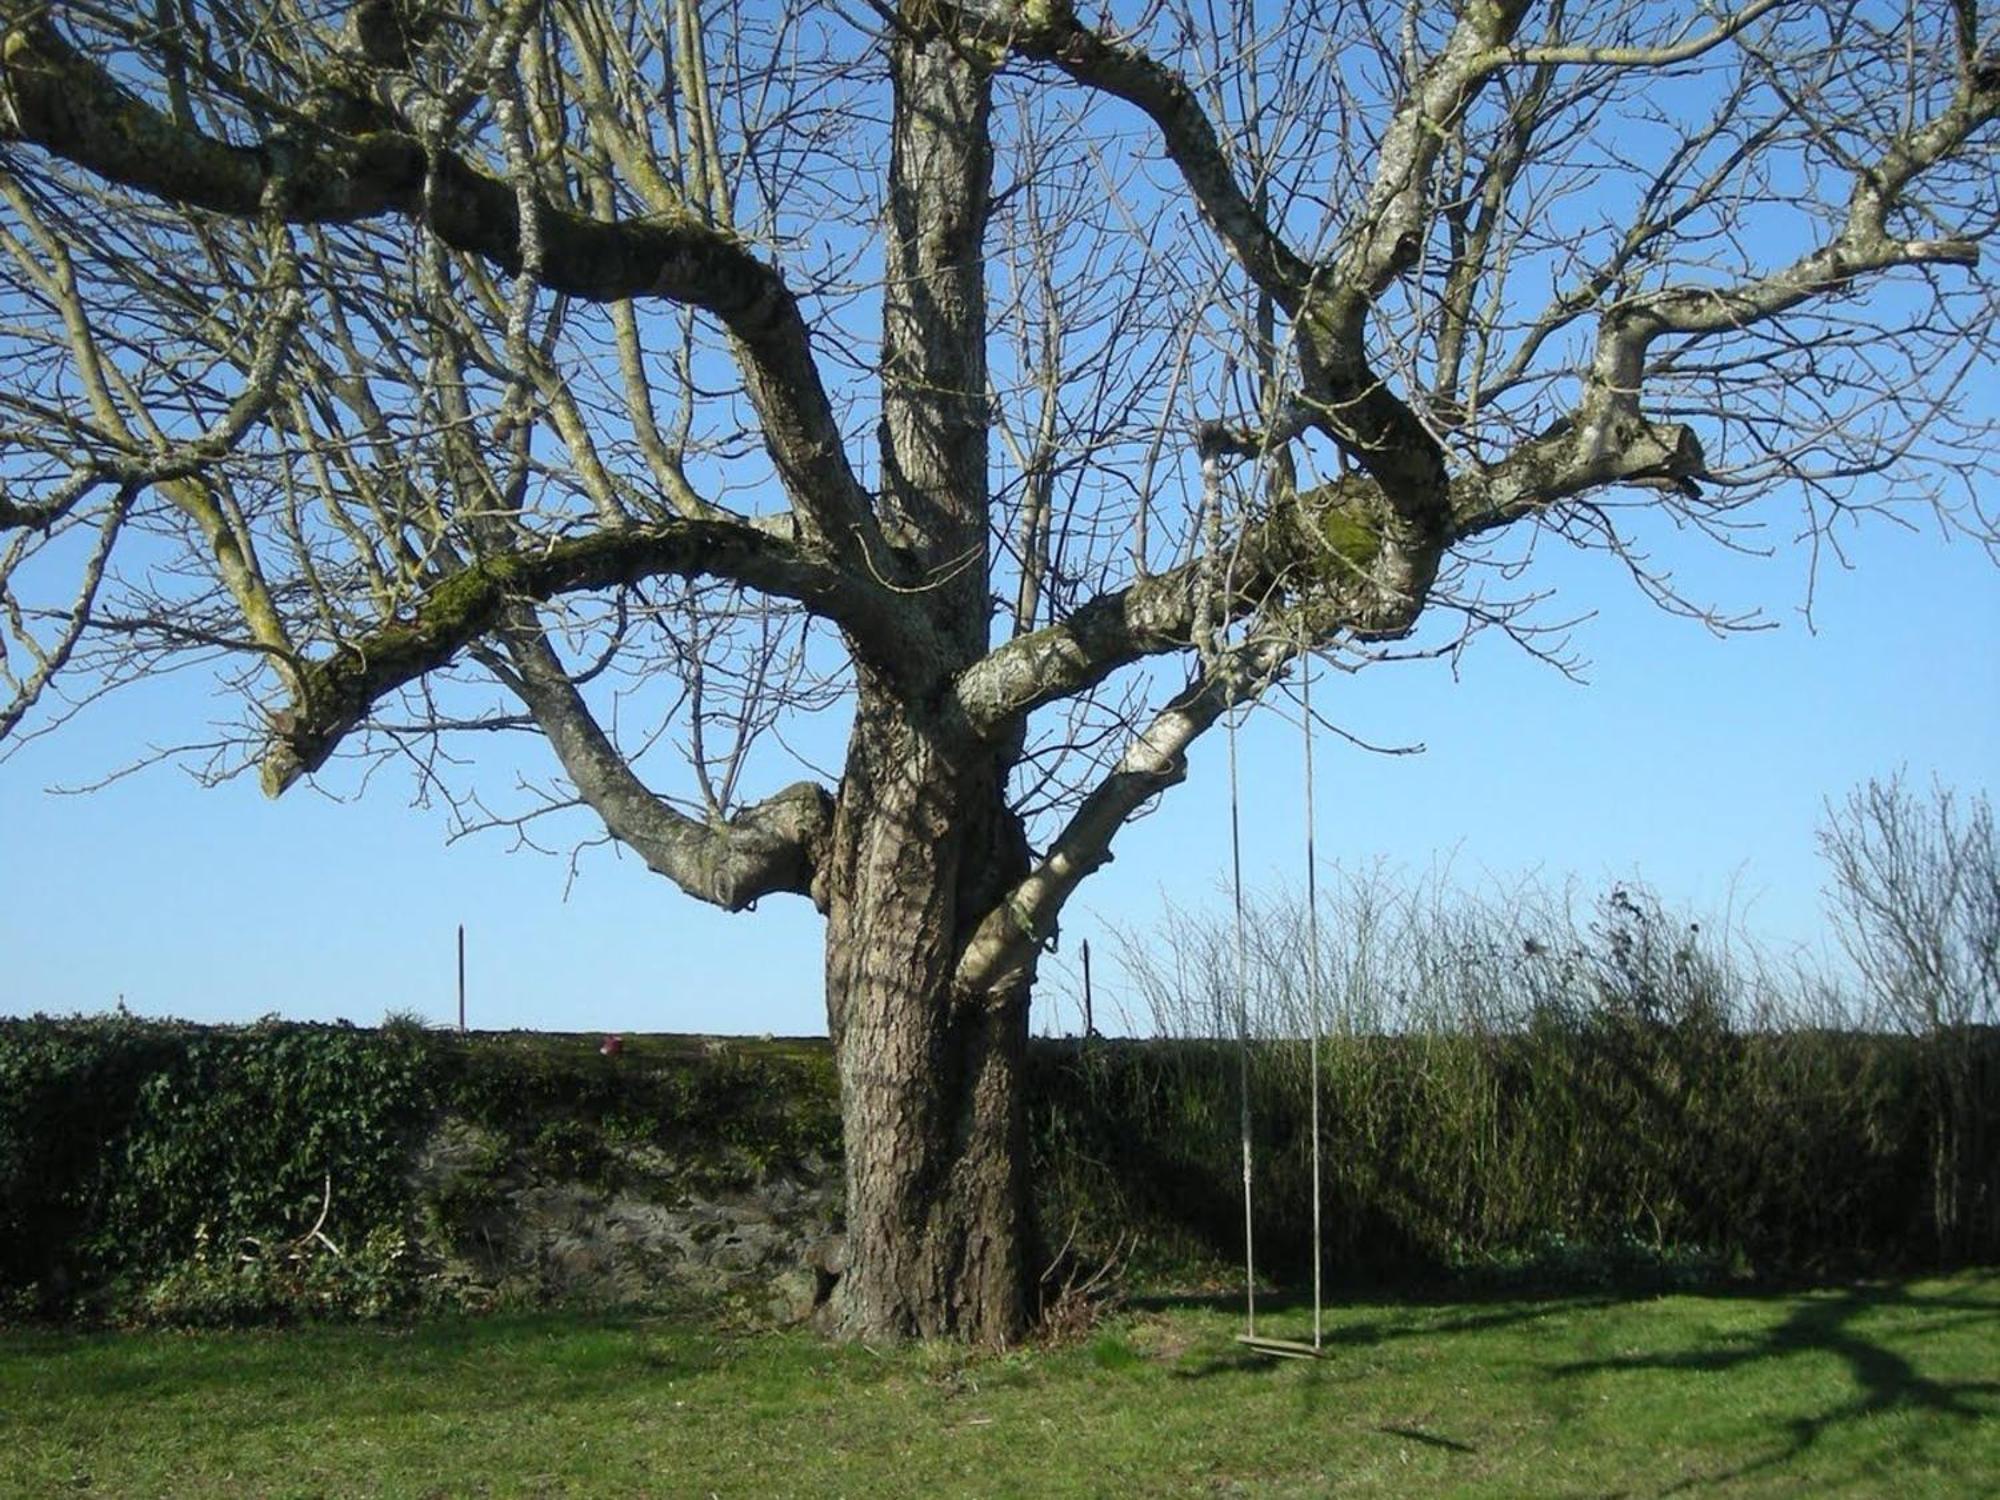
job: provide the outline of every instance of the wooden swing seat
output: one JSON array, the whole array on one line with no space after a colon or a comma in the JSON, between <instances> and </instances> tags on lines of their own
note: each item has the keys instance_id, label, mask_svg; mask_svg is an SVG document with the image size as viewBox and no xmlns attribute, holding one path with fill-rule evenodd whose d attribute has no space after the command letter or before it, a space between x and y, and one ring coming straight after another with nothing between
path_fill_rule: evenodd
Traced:
<instances>
[{"instance_id":1,"label":"wooden swing seat","mask_svg":"<svg viewBox=\"0 0 2000 1500\"><path fill-rule=\"evenodd\" d=\"M1255 1352L1276 1358L1309 1359L1320 1359L1324 1357L1324 1351L1308 1343L1250 1334L1235 1335L1236 1342Z\"/></svg>"}]
</instances>

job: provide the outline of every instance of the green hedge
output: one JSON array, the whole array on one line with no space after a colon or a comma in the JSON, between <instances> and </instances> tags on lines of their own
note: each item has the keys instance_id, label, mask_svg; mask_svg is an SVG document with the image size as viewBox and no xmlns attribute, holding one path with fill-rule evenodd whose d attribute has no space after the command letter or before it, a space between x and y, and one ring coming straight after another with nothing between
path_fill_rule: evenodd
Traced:
<instances>
[{"instance_id":1,"label":"green hedge","mask_svg":"<svg viewBox=\"0 0 2000 1500\"><path fill-rule=\"evenodd\" d=\"M494 1133L551 1175L618 1186L620 1147L649 1145L672 1152L691 1186L722 1186L736 1179L805 1168L840 1154L838 1093L830 1051L824 1043L743 1039L724 1043L674 1035L626 1037L616 1058L603 1055L599 1036L542 1033L453 1034L431 1033L431 1074L437 1099L454 1113Z\"/></svg>"},{"instance_id":2,"label":"green hedge","mask_svg":"<svg viewBox=\"0 0 2000 1500\"><path fill-rule=\"evenodd\" d=\"M0 1307L202 1320L420 1310L438 1290L430 1233L450 1231L449 1205L410 1202L414 1152L444 1111L475 1122L536 1171L614 1187L634 1144L666 1150L691 1182L828 1170L838 1153L838 1094L826 1045L634 1037L614 1060L584 1036L460 1036L413 1027L195 1026L118 1017L0 1022ZM1327 1260L1336 1273L1435 1271L1585 1275L1752 1269L1773 1275L1898 1269L1942 1258L1932 1219L1935 1046L1958 1046L1980 1091L1971 1108L2000 1110L2000 1040L1992 1031L1925 1040L1808 1030L1763 1035L1607 1013L1508 1032L1329 1038L1322 1056ZM1182 1279L1240 1254L1239 1054L1209 1041L1038 1043L1031 1068L1031 1131L1041 1218L1050 1238L1100 1253L1137 1241L1136 1268ZM1298 1275L1309 1251L1308 1077L1299 1045L1260 1043L1252 1054L1260 1247L1272 1274ZM1977 1239L1943 1258L2000 1262L1991 1214ZM339 1258L299 1253L322 1211ZM2000 1163L1966 1162L1975 1197L2000 1178Z\"/></svg>"},{"instance_id":3,"label":"green hedge","mask_svg":"<svg viewBox=\"0 0 2000 1500\"><path fill-rule=\"evenodd\" d=\"M711 1048L692 1038L633 1038L618 1058L602 1056L597 1037L516 1034L463 1037L404 1024L375 1029L266 1022L244 1027L207 1027L115 1017L0 1021L0 1309L95 1313L202 1323L420 1310L459 1291L441 1276L459 1204L414 1202L411 1174L419 1146L446 1111L496 1139L496 1169L518 1159L542 1174L616 1188L632 1146L672 1153L680 1179L699 1189L822 1164L838 1154L838 1101L830 1057L823 1046L745 1043Z\"/></svg>"},{"instance_id":4,"label":"green hedge","mask_svg":"<svg viewBox=\"0 0 2000 1500\"><path fill-rule=\"evenodd\" d=\"M1938 1128L1927 1048L1950 1045L1971 1053L1982 1092L1973 1109L2000 1112L2000 1032L1927 1039L1811 1030L1749 1034L1606 1015L1508 1033L1328 1038L1322 1051L1323 1232L1329 1266L1343 1272L1464 1271L1602 1277L1615 1273L1812 1275L2000 1261L2000 1235L1989 1215L1977 1240L1943 1245L1934 1220L1931 1146ZM1050 1214L1087 1228L1100 1249L1136 1229L1173 1259L1240 1257L1242 1205L1237 1048L1201 1041L1093 1042L1046 1049L1037 1085L1036 1136ZM1302 1044L1260 1043L1252 1053L1255 1190L1261 1260L1277 1275L1299 1275L1310 1259L1310 1094ZM2000 1160L1964 1164L1982 1190L2000 1180Z\"/></svg>"}]
</instances>

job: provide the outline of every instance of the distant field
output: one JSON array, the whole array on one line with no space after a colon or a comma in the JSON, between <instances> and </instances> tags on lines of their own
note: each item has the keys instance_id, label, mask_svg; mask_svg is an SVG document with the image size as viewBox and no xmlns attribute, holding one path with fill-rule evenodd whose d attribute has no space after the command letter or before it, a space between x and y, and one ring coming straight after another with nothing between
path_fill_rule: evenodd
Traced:
<instances>
[{"instance_id":1,"label":"distant field","mask_svg":"<svg viewBox=\"0 0 2000 1500\"><path fill-rule=\"evenodd\" d=\"M700 1319L510 1317L392 1332L348 1327L196 1336L0 1332L0 1494L31 1496L663 1495L893 1497L943 1495L1991 1495L2000 1484L2000 1272L1788 1295L1341 1304L1331 1311L1323 1362L1266 1362L1234 1345L1235 1313L1194 1303L1135 1308L1072 1347L982 1355L935 1347L883 1351L830 1347L803 1333L740 1333ZM1308 1329L1303 1313L1267 1315L1264 1331L1297 1337Z\"/></svg>"}]
</instances>

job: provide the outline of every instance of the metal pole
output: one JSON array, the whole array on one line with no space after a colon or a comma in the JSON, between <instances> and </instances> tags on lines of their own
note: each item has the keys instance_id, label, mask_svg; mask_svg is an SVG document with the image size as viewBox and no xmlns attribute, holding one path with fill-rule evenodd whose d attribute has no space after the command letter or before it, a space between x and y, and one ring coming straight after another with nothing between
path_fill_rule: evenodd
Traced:
<instances>
[{"instance_id":1,"label":"metal pole","mask_svg":"<svg viewBox=\"0 0 2000 1500\"><path fill-rule=\"evenodd\" d=\"M1090 948L1087 938L1081 943L1084 1025L1083 1035L1086 1040L1094 1034L1094 1025L1090 954Z\"/></svg>"},{"instance_id":2,"label":"metal pole","mask_svg":"<svg viewBox=\"0 0 2000 1500\"><path fill-rule=\"evenodd\" d=\"M463 1034L466 1030L466 975L465 952L465 929L462 923L457 926L457 987L458 1009L458 1030Z\"/></svg>"}]
</instances>

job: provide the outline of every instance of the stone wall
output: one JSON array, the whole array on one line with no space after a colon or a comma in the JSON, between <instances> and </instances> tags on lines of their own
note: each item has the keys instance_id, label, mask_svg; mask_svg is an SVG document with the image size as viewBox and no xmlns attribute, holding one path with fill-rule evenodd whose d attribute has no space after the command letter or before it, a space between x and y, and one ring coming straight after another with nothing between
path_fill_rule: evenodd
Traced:
<instances>
[{"instance_id":1,"label":"stone wall","mask_svg":"<svg viewBox=\"0 0 2000 1500\"><path fill-rule=\"evenodd\" d=\"M606 1146L609 1159L586 1181L550 1168L494 1131L456 1114L444 1115L418 1153L410 1175L413 1198L452 1260L447 1273L487 1287L504 1300L562 1300L624 1305L690 1297L727 1296L778 1322L808 1317L834 1281L842 1250L836 1228L841 1194L839 1162L822 1157L767 1171L749 1159L707 1156L696 1171L682 1158L649 1142Z\"/></svg>"}]
</instances>

